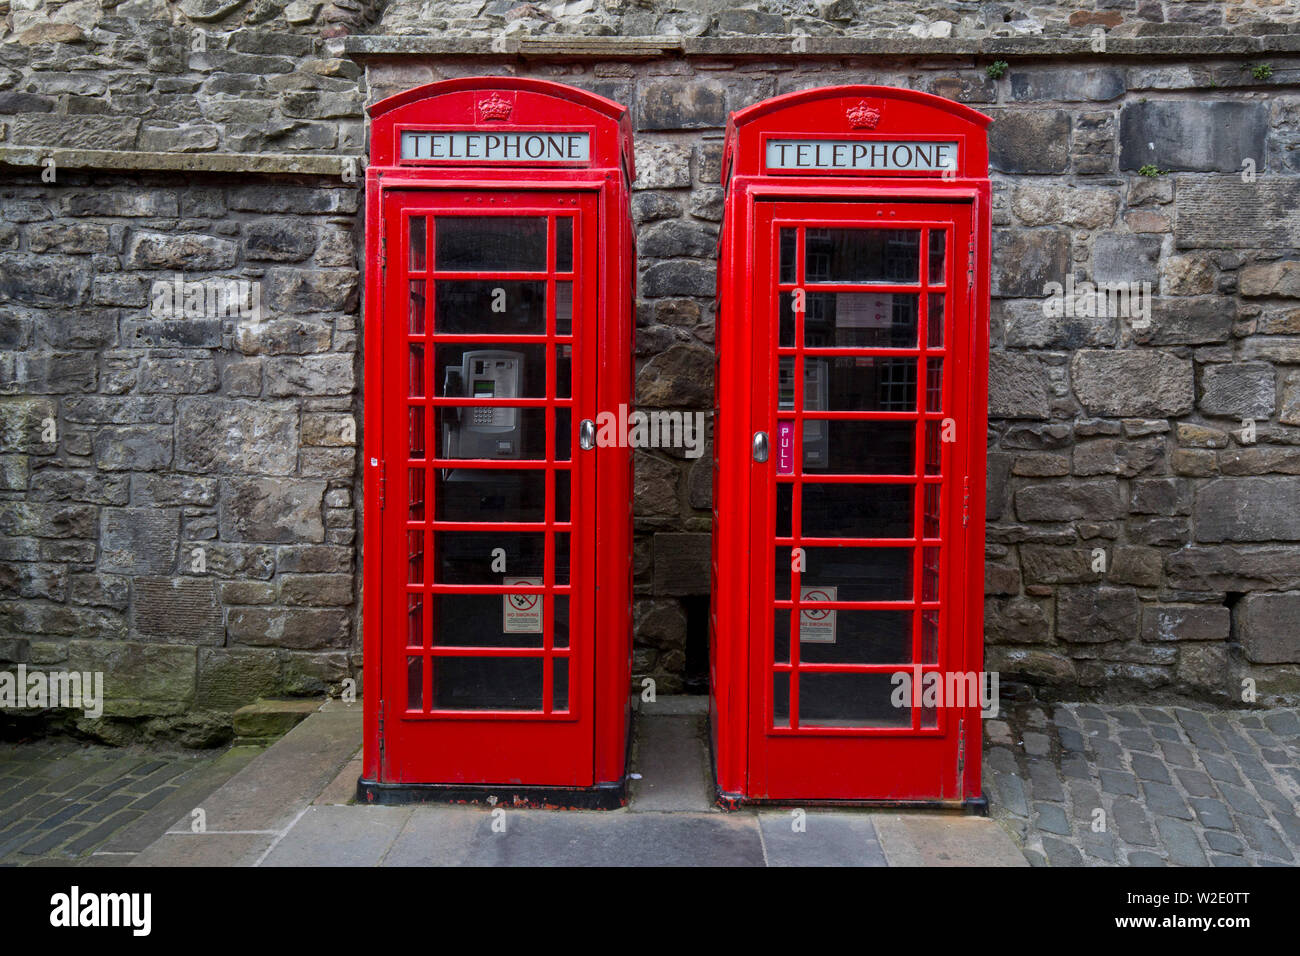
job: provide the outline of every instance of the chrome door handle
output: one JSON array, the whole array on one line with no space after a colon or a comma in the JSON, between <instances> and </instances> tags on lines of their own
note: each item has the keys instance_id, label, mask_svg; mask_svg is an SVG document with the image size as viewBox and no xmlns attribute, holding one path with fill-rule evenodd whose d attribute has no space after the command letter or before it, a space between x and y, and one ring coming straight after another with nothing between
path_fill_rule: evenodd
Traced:
<instances>
[{"instance_id":1,"label":"chrome door handle","mask_svg":"<svg viewBox=\"0 0 1300 956\"><path fill-rule=\"evenodd\" d=\"M595 447L596 439L596 427L594 421L590 419L585 419L580 422L579 437L579 445L582 450L590 450Z\"/></svg>"},{"instance_id":2,"label":"chrome door handle","mask_svg":"<svg viewBox=\"0 0 1300 956\"><path fill-rule=\"evenodd\" d=\"M759 431L754 433L752 444L752 448L753 460L758 463L763 463L768 460L769 452L769 445L767 432Z\"/></svg>"}]
</instances>

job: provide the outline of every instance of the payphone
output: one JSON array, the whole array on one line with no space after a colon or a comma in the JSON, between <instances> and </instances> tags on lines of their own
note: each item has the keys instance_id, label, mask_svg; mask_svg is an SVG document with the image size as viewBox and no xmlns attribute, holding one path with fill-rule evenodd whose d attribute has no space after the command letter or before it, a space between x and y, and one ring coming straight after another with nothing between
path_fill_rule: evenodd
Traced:
<instances>
[{"instance_id":1,"label":"payphone","mask_svg":"<svg viewBox=\"0 0 1300 956\"><path fill-rule=\"evenodd\" d=\"M821 801L980 808L980 700L932 693L982 678L983 493L987 392L990 202L984 115L939 97L898 88L850 86L795 92L732 114L723 153L724 217L720 244L714 480L710 728L719 802Z\"/></svg>"},{"instance_id":2,"label":"payphone","mask_svg":"<svg viewBox=\"0 0 1300 956\"><path fill-rule=\"evenodd\" d=\"M437 82L373 104L367 191L366 387L364 575L364 754L358 795L367 802L450 800L603 807L621 804L625 786L631 649L631 450L584 441L601 410L631 406L634 251L629 200L633 169L628 110L599 96L541 80L486 76Z\"/></svg>"}]
</instances>

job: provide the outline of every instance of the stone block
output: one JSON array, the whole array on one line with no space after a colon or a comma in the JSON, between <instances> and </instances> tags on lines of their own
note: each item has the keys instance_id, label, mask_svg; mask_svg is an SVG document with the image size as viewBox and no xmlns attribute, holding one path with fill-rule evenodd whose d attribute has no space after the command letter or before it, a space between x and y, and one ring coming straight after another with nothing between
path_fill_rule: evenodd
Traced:
<instances>
[{"instance_id":1,"label":"stone block","mask_svg":"<svg viewBox=\"0 0 1300 956\"><path fill-rule=\"evenodd\" d=\"M1241 600L1234 611L1233 635L1242 646L1248 660L1255 664L1300 663L1300 591L1247 593Z\"/></svg>"},{"instance_id":2,"label":"stone block","mask_svg":"<svg viewBox=\"0 0 1300 956\"><path fill-rule=\"evenodd\" d=\"M654 535L654 595L670 596L704 595L709 593L711 573L711 538L709 534L662 532Z\"/></svg>"},{"instance_id":3,"label":"stone block","mask_svg":"<svg viewBox=\"0 0 1300 956\"><path fill-rule=\"evenodd\" d=\"M1111 416L1165 416L1185 414L1192 409L1194 394L1192 362L1158 350L1079 350L1071 361L1071 375L1074 394L1090 413Z\"/></svg>"},{"instance_id":4,"label":"stone block","mask_svg":"<svg viewBox=\"0 0 1300 956\"><path fill-rule=\"evenodd\" d=\"M1268 419L1274 414L1276 393L1273 366L1260 362L1239 362L1229 364L1205 366L1202 370L1198 406L1203 413L1210 416L1227 416L1237 419Z\"/></svg>"},{"instance_id":5,"label":"stone block","mask_svg":"<svg viewBox=\"0 0 1300 956\"><path fill-rule=\"evenodd\" d=\"M1300 484L1291 478L1234 477L1214 480L1204 483L1197 489L1193 513L1195 540L1202 542L1248 541L1300 541Z\"/></svg>"},{"instance_id":6,"label":"stone block","mask_svg":"<svg viewBox=\"0 0 1300 956\"><path fill-rule=\"evenodd\" d=\"M1226 173L1241 170L1245 159L1254 159L1257 165L1263 166L1269 122L1267 104L1260 102L1194 99L1148 100L1125 103L1120 112L1120 169L1134 171L1149 164L1168 169Z\"/></svg>"},{"instance_id":7,"label":"stone block","mask_svg":"<svg viewBox=\"0 0 1300 956\"><path fill-rule=\"evenodd\" d=\"M197 652L194 647L174 646L121 641L86 640L76 639L68 643L68 667L72 670L104 673L104 713L108 716L130 717L179 714L189 709L195 697L197 666Z\"/></svg>"},{"instance_id":8,"label":"stone block","mask_svg":"<svg viewBox=\"0 0 1300 956\"><path fill-rule=\"evenodd\" d=\"M177 466L186 471L213 473L257 473L288 476L296 469L299 446L298 409L291 403L202 397L181 399L177 406Z\"/></svg>"},{"instance_id":9,"label":"stone block","mask_svg":"<svg viewBox=\"0 0 1300 956\"><path fill-rule=\"evenodd\" d=\"M1142 641L1149 642L1201 641L1222 641L1228 639L1231 626L1231 613L1228 608L1218 605L1178 604L1146 605L1142 611Z\"/></svg>"},{"instance_id":10,"label":"stone block","mask_svg":"<svg viewBox=\"0 0 1300 956\"><path fill-rule=\"evenodd\" d=\"M100 518L100 555L98 567L100 571L128 575L172 573L175 567L179 538L179 508L103 508Z\"/></svg>"},{"instance_id":11,"label":"stone block","mask_svg":"<svg viewBox=\"0 0 1300 956\"><path fill-rule=\"evenodd\" d=\"M252 477L232 477L221 480L220 531L222 541L282 544L319 543L324 541L324 528L321 512L325 481Z\"/></svg>"},{"instance_id":12,"label":"stone block","mask_svg":"<svg viewBox=\"0 0 1300 956\"><path fill-rule=\"evenodd\" d=\"M1061 587L1057 593L1057 639L1074 644L1104 643L1119 640L1126 641L1138 638L1141 607L1134 589L1103 586Z\"/></svg>"}]
</instances>

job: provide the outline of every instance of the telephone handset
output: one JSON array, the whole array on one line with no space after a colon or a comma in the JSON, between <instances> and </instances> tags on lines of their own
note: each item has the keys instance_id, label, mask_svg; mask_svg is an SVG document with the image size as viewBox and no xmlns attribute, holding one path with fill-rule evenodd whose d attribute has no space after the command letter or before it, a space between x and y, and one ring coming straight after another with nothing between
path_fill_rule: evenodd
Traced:
<instances>
[{"instance_id":1,"label":"telephone handset","mask_svg":"<svg viewBox=\"0 0 1300 956\"><path fill-rule=\"evenodd\" d=\"M443 432L443 457L449 459L519 459L522 454L522 438L519 408L474 406L445 409ZM517 352L498 350L477 350L464 353L460 367L448 367L445 372L443 395L447 397L460 396L476 398L518 398L522 390L523 355Z\"/></svg>"}]
</instances>

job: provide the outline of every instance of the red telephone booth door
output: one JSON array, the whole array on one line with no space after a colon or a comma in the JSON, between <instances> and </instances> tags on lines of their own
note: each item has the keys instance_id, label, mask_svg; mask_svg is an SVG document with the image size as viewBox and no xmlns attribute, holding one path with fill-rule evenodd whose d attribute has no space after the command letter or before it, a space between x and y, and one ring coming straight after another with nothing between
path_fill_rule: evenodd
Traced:
<instances>
[{"instance_id":1,"label":"red telephone booth door","mask_svg":"<svg viewBox=\"0 0 1300 956\"><path fill-rule=\"evenodd\" d=\"M596 192L412 190L386 193L384 209L383 441L386 460L383 482L381 776L385 782L591 786L593 781L594 452L580 448L579 423L596 415Z\"/></svg>"},{"instance_id":2,"label":"red telephone booth door","mask_svg":"<svg viewBox=\"0 0 1300 956\"><path fill-rule=\"evenodd\" d=\"M970 442L985 440L964 426L971 398L972 207L966 203L884 202L786 202L755 202L752 500L755 506L751 545L749 795L753 798L929 800L960 798L964 738L979 724L978 708L921 707L897 674L921 689L925 674L963 672L970 668L963 623L963 488Z\"/></svg>"}]
</instances>

